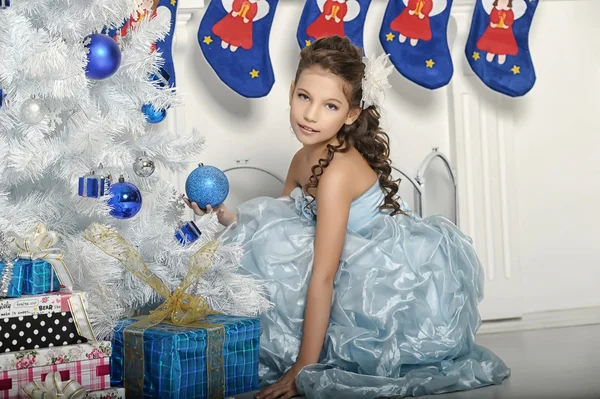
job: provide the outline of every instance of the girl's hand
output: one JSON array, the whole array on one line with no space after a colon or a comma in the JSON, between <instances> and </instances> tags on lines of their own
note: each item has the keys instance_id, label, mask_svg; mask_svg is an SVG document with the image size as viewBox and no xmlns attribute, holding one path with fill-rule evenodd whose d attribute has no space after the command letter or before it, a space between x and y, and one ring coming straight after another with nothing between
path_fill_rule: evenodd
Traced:
<instances>
[{"instance_id":1,"label":"girl's hand","mask_svg":"<svg viewBox=\"0 0 600 399\"><path fill-rule=\"evenodd\" d=\"M291 369L286 372L276 383L254 395L256 399L273 399L277 398L288 399L298 395L295 382L295 378L302 368L299 364L294 364Z\"/></svg>"},{"instance_id":2,"label":"girl's hand","mask_svg":"<svg viewBox=\"0 0 600 399\"><path fill-rule=\"evenodd\" d=\"M183 197L185 204L192 209L196 215L201 216L205 215L207 213L211 213L216 212L219 223L225 226L229 226L237 220L237 213L230 211L223 203L214 209L209 205L207 205L207 209L203 210L199 207L197 203L190 201L187 197Z\"/></svg>"}]
</instances>

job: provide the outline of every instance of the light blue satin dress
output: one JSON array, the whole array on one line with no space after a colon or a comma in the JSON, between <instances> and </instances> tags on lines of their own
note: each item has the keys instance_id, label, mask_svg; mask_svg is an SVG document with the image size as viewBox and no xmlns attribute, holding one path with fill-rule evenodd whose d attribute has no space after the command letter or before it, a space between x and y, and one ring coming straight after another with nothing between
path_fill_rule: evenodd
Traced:
<instances>
[{"instance_id":1,"label":"light blue satin dress","mask_svg":"<svg viewBox=\"0 0 600 399\"><path fill-rule=\"evenodd\" d=\"M446 218L437 215L421 219L402 204L408 215L392 216L379 210L385 196L378 182L352 202L344 247L335 280L330 320L319 364L306 367L296 377L298 390L309 398L373 398L383 396L415 396L464 390L500 383L511 373L503 361L490 351L474 343L475 334L481 322L477 306L483 295L483 271L470 239ZM239 221L224 231L223 241L241 244L245 252L239 273L253 276L264 283L274 308L261 317L262 328L259 377L263 386L272 384L295 363L301 343L305 305L313 261L317 203L297 188L289 196L277 199L264 197L251 200L238 207Z\"/></svg>"}]
</instances>

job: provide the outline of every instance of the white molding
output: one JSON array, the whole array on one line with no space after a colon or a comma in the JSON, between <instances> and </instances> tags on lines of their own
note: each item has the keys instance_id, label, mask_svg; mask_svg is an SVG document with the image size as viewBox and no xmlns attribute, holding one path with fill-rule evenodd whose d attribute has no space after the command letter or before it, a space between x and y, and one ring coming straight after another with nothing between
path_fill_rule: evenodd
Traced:
<instances>
[{"instance_id":1,"label":"white molding","mask_svg":"<svg viewBox=\"0 0 600 399\"><path fill-rule=\"evenodd\" d=\"M192 12L184 11L179 11L178 10L176 24L177 22L177 28L181 27L185 27L187 24L191 19L193 15L193 13Z\"/></svg>"},{"instance_id":2,"label":"white molding","mask_svg":"<svg viewBox=\"0 0 600 399\"><path fill-rule=\"evenodd\" d=\"M205 8L205 0L179 0L177 22L179 24L185 25L192 17L196 13L200 11Z\"/></svg>"},{"instance_id":3,"label":"white molding","mask_svg":"<svg viewBox=\"0 0 600 399\"><path fill-rule=\"evenodd\" d=\"M513 198L508 194L514 192L514 171L510 167L514 161L513 130L513 117L510 110L505 110L502 96L478 90L478 77L465 75L461 70L469 65L458 68L450 87L450 98L449 103L451 126L452 157L460 181L458 185L459 209L458 225L472 238L479 257L485 269L485 298L480 307L481 315L484 320L495 320L522 316L520 272L518 254L515 247L517 225L511 223L511 214L515 212L511 202Z\"/></svg>"},{"instance_id":4,"label":"white molding","mask_svg":"<svg viewBox=\"0 0 600 399\"><path fill-rule=\"evenodd\" d=\"M478 335L509 332L554 328L570 327L600 324L600 307L590 307L588 308L583 308L543 312L527 314L519 319L496 321L488 321L484 322L477 333Z\"/></svg>"},{"instance_id":5,"label":"white molding","mask_svg":"<svg viewBox=\"0 0 600 399\"><path fill-rule=\"evenodd\" d=\"M205 0L179 0L179 4L178 9L181 10L192 10L201 9L205 7Z\"/></svg>"}]
</instances>

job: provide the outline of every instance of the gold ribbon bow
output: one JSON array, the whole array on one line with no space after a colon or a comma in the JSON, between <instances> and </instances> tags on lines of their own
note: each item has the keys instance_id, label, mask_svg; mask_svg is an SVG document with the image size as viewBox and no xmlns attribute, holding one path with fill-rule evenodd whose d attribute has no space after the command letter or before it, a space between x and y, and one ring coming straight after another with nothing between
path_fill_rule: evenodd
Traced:
<instances>
[{"instance_id":1,"label":"gold ribbon bow","mask_svg":"<svg viewBox=\"0 0 600 399\"><path fill-rule=\"evenodd\" d=\"M144 397L144 331L166 320L176 325L207 329L207 374L209 397L215 399L224 397L225 387L223 357L224 329L222 325L203 322L207 315L219 313L211 309L204 297L191 295L185 292L210 266L219 245L218 241L210 241L190 257L188 273L172 294L165 283L149 270L142 260L141 256L124 238L114 231L98 223L93 223L83 233L84 238L95 245L108 255L120 261L126 269L148 284L159 294L165 298L165 302L147 316L128 326L124 331L124 351L125 387L128 397Z\"/></svg>"},{"instance_id":2,"label":"gold ribbon bow","mask_svg":"<svg viewBox=\"0 0 600 399\"><path fill-rule=\"evenodd\" d=\"M86 397L87 393L83 387L77 382L73 380L70 380L63 382L59 372L53 372L46 375L44 383L36 381L26 384L22 389L26 397L34 399L81 399Z\"/></svg>"},{"instance_id":3,"label":"gold ribbon bow","mask_svg":"<svg viewBox=\"0 0 600 399\"><path fill-rule=\"evenodd\" d=\"M160 295L166 300L146 318L150 326L158 324L166 319L177 325L187 325L193 322L203 319L208 315L217 313L210 308L205 298L200 296L193 296L185 292L212 264L212 260L219 245L217 241L209 242L192 256L189 261L189 268L185 277L172 294L166 284L149 270L143 261L140 254L119 234L98 223L93 223L83 232L83 237L95 245L110 256L120 261L127 270L148 284Z\"/></svg>"},{"instance_id":4,"label":"gold ribbon bow","mask_svg":"<svg viewBox=\"0 0 600 399\"><path fill-rule=\"evenodd\" d=\"M73 279L63 260L64 254L60 248L53 248L58 243L59 239L58 233L51 231L43 224L39 225L26 234L22 238L13 233L7 235L15 238L13 245L18 253L18 257L22 259L34 260L41 259L46 261L51 265L59 280L61 287L66 287L70 292L73 288Z\"/></svg>"}]
</instances>

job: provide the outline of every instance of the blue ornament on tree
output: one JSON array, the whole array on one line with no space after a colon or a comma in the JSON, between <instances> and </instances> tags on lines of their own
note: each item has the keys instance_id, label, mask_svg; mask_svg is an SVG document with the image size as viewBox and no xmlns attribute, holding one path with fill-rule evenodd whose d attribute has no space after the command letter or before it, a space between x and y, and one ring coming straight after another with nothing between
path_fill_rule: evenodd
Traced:
<instances>
[{"instance_id":1,"label":"blue ornament on tree","mask_svg":"<svg viewBox=\"0 0 600 399\"><path fill-rule=\"evenodd\" d=\"M229 183L225 174L216 167L199 164L198 168L191 172L186 181L186 193L191 202L196 202L201 209L205 209L209 204L214 208L222 204L228 196L229 190Z\"/></svg>"},{"instance_id":2,"label":"blue ornament on tree","mask_svg":"<svg viewBox=\"0 0 600 399\"><path fill-rule=\"evenodd\" d=\"M119 68L121 61L121 51L117 43L113 39L106 35L98 34L91 34L86 37L84 43L86 47L88 63L86 69L86 76L91 79L98 80L106 79L114 74Z\"/></svg>"},{"instance_id":3,"label":"blue ornament on tree","mask_svg":"<svg viewBox=\"0 0 600 399\"><path fill-rule=\"evenodd\" d=\"M200 230L194 222L195 221L188 221L190 222L183 223L176 231L174 235L177 240L183 247L198 240L202 234Z\"/></svg>"},{"instance_id":4,"label":"blue ornament on tree","mask_svg":"<svg viewBox=\"0 0 600 399\"><path fill-rule=\"evenodd\" d=\"M2 106L5 101L6 96L7 96L5 92L4 94L2 88L0 88L0 108L2 108Z\"/></svg>"},{"instance_id":5,"label":"blue ornament on tree","mask_svg":"<svg viewBox=\"0 0 600 399\"><path fill-rule=\"evenodd\" d=\"M109 194L112 194L112 198L109 199L108 204L112 208L110 212L111 216L120 219L128 219L136 215L140 210L142 206L142 197L141 193L137 187L131 183L124 181L123 175L121 175L118 182L112 185L109 190Z\"/></svg>"},{"instance_id":6,"label":"blue ornament on tree","mask_svg":"<svg viewBox=\"0 0 600 399\"><path fill-rule=\"evenodd\" d=\"M150 123L160 123L166 118L167 112L165 109L157 109L151 104L144 104L142 107L142 112L144 113L146 120Z\"/></svg>"}]
</instances>

